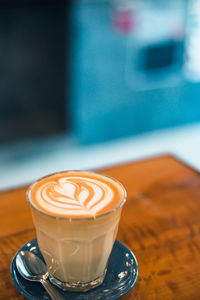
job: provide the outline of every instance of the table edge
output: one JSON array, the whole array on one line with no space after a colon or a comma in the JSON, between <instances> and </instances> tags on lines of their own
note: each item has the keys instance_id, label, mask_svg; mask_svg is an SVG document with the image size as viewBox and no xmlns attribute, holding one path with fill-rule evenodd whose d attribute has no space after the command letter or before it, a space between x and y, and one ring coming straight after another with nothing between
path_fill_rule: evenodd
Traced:
<instances>
[{"instance_id":1,"label":"table edge","mask_svg":"<svg viewBox=\"0 0 200 300\"><path fill-rule=\"evenodd\" d=\"M167 152L165 153L157 154L149 156L144 156L146 157L130 160L129 160L115 164L110 164L110 165L94 169L87 169L91 171L94 170L98 172L105 172L111 169L115 169L120 167L132 164L138 164L143 163L146 161L168 158L169 158L173 159L199 175L200 173L200 171L191 165L183 159L173 153L169 153ZM21 186L16 186L9 188L7 188L0 190L0 194L8 193L17 191L15 190L20 190L27 189L27 188L31 182L29 184L19 185Z\"/></svg>"}]
</instances>

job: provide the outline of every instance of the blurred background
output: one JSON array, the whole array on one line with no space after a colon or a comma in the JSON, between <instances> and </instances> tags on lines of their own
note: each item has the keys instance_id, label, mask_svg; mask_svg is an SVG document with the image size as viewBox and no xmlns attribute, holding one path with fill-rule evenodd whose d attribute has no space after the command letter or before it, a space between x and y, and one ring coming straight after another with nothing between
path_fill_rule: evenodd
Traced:
<instances>
[{"instance_id":1,"label":"blurred background","mask_svg":"<svg viewBox=\"0 0 200 300\"><path fill-rule=\"evenodd\" d=\"M48 0L44 1L2 0L0 4L0 190L29 183L39 177L51 172L70 169L89 169L102 167L163 153L172 153L200 171L200 0L82 0L64 1Z\"/></svg>"}]
</instances>

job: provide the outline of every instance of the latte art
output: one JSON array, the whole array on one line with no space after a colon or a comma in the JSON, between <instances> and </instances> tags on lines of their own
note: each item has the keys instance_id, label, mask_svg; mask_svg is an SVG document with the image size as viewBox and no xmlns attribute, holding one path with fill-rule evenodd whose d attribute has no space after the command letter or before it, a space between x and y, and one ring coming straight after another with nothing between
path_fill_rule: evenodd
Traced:
<instances>
[{"instance_id":1,"label":"latte art","mask_svg":"<svg viewBox=\"0 0 200 300\"><path fill-rule=\"evenodd\" d=\"M105 184L96 180L92 179L84 179L81 177L72 178L74 177L64 177L54 181L48 182L39 188L36 195L40 199L40 203L41 207L45 207L48 211L55 212L62 215L63 209L70 211L70 215L86 215L90 214L95 216L98 211L102 209L106 206L112 201L113 193L111 189Z\"/></svg>"},{"instance_id":2,"label":"latte art","mask_svg":"<svg viewBox=\"0 0 200 300\"><path fill-rule=\"evenodd\" d=\"M103 213L119 205L123 198L123 191L121 187L111 179L94 173L80 172L66 172L53 174L35 183L31 191L32 197L32 204L44 212L46 212L52 215L60 216L81 217L94 217L99 214Z\"/></svg>"}]
</instances>

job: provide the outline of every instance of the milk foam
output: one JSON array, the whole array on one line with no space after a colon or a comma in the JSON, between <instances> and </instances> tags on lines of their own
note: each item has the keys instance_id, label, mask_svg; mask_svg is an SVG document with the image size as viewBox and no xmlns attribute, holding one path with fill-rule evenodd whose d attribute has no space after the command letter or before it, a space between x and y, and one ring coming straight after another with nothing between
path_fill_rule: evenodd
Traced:
<instances>
[{"instance_id":1,"label":"milk foam","mask_svg":"<svg viewBox=\"0 0 200 300\"><path fill-rule=\"evenodd\" d=\"M81 217L94 217L99 214L110 210L119 205L123 200L124 193L122 188L119 184L108 178L94 173L72 172L68 172L64 173L56 173L37 182L33 186L31 193L31 200L32 204L41 210L52 215L60 216Z\"/></svg>"}]
</instances>

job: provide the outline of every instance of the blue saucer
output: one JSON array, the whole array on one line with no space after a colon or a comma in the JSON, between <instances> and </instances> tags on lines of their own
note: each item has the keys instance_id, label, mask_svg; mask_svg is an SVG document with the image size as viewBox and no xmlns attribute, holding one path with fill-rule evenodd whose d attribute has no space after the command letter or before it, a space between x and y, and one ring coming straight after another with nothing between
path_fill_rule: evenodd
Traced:
<instances>
[{"instance_id":1,"label":"blue saucer","mask_svg":"<svg viewBox=\"0 0 200 300\"><path fill-rule=\"evenodd\" d=\"M63 292L62 290L58 289L61 294L67 299L73 300L86 300L97 299L112 300L117 299L124 295L132 288L135 283L137 279L138 271L138 267L136 259L133 253L124 245L116 240L109 260L106 276L102 285L87 292L82 293L78 292ZM11 266L11 276L14 283L19 292L23 295L28 299L33 300L50 300L50 298L47 294L43 287L40 283L32 282L28 281L21 277L16 267L16 254L12 261ZM36 239L34 239L25 245L18 251L25 250L31 251L42 258Z\"/></svg>"}]
</instances>

